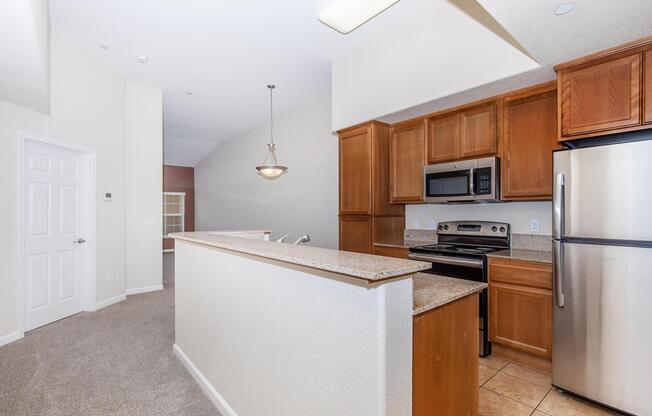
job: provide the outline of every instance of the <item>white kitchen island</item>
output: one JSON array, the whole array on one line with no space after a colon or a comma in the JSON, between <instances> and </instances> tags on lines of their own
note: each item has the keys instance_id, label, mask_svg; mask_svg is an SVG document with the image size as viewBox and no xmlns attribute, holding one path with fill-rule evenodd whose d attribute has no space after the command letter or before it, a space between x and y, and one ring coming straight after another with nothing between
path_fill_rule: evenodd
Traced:
<instances>
[{"instance_id":1,"label":"white kitchen island","mask_svg":"<svg viewBox=\"0 0 652 416\"><path fill-rule=\"evenodd\" d=\"M264 232L256 239L210 233L195 232L171 235L176 239L175 303L176 335L174 351L225 416L290 415L374 415L405 416L412 415L413 275L431 265L427 263L264 241Z\"/></svg>"}]
</instances>

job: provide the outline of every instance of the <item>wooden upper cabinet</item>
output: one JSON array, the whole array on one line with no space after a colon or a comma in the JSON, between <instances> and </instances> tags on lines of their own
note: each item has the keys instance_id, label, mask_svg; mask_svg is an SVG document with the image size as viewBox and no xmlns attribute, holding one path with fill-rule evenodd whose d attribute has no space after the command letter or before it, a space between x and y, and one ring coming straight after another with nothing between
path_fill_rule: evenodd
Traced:
<instances>
[{"instance_id":1,"label":"wooden upper cabinet","mask_svg":"<svg viewBox=\"0 0 652 416\"><path fill-rule=\"evenodd\" d=\"M497 145L496 106L493 102L492 104L486 105L465 111L461 115L460 123L461 139L460 154L461 158L465 158L492 155L496 153Z\"/></svg>"},{"instance_id":2,"label":"wooden upper cabinet","mask_svg":"<svg viewBox=\"0 0 652 416\"><path fill-rule=\"evenodd\" d=\"M641 53L626 56L607 60L603 59L589 66L569 67L559 70L558 75L561 138L606 130L610 130L641 125Z\"/></svg>"},{"instance_id":3,"label":"wooden upper cabinet","mask_svg":"<svg viewBox=\"0 0 652 416\"><path fill-rule=\"evenodd\" d=\"M652 50L647 50L644 55L644 92L645 90L644 99L644 123L652 123Z\"/></svg>"},{"instance_id":4,"label":"wooden upper cabinet","mask_svg":"<svg viewBox=\"0 0 652 416\"><path fill-rule=\"evenodd\" d=\"M428 143L427 160L429 164L437 163L455 160L460 157L460 114L455 114L434 118L428 120Z\"/></svg>"},{"instance_id":5,"label":"wooden upper cabinet","mask_svg":"<svg viewBox=\"0 0 652 416\"><path fill-rule=\"evenodd\" d=\"M372 129L370 125L342 133L339 140L340 148L340 161L339 165L340 175L340 214L371 214L372 206L371 192L372 182Z\"/></svg>"},{"instance_id":6,"label":"wooden upper cabinet","mask_svg":"<svg viewBox=\"0 0 652 416\"><path fill-rule=\"evenodd\" d=\"M423 202L423 170L425 163L425 121L418 122L405 125L397 126L392 129L390 151L390 198L392 203Z\"/></svg>"},{"instance_id":7,"label":"wooden upper cabinet","mask_svg":"<svg viewBox=\"0 0 652 416\"><path fill-rule=\"evenodd\" d=\"M502 179L502 198L508 200L521 200L530 199L539 200L552 198L552 151L558 147L557 120L557 87L553 84L543 87L537 88L506 97L504 103L504 120L502 132L502 157L501 161Z\"/></svg>"}]
</instances>

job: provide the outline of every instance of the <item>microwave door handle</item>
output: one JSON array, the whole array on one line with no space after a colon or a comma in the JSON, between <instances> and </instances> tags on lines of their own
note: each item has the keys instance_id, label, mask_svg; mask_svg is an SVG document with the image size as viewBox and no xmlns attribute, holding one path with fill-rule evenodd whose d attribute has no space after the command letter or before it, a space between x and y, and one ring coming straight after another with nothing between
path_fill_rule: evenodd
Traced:
<instances>
[{"instance_id":1,"label":"microwave door handle","mask_svg":"<svg viewBox=\"0 0 652 416\"><path fill-rule=\"evenodd\" d=\"M558 173L555 178L554 187L553 225L553 238L558 239L562 237L564 233L565 219L565 177L564 173Z\"/></svg>"},{"instance_id":2,"label":"microwave door handle","mask_svg":"<svg viewBox=\"0 0 652 416\"><path fill-rule=\"evenodd\" d=\"M469 169L469 195L475 195L474 186L475 174L475 170L473 169Z\"/></svg>"}]
</instances>

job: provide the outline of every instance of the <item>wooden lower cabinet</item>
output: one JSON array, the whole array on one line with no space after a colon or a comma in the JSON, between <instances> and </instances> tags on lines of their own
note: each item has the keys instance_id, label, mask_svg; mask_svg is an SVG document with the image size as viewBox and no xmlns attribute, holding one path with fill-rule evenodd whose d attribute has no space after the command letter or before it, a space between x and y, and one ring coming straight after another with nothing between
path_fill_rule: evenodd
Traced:
<instances>
[{"instance_id":1,"label":"wooden lower cabinet","mask_svg":"<svg viewBox=\"0 0 652 416\"><path fill-rule=\"evenodd\" d=\"M372 216L340 216L339 233L339 250L370 254L372 253Z\"/></svg>"},{"instance_id":2,"label":"wooden lower cabinet","mask_svg":"<svg viewBox=\"0 0 652 416\"><path fill-rule=\"evenodd\" d=\"M413 324L413 416L477 416L479 407L479 358L478 325L478 295L474 294L414 317Z\"/></svg>"},{"instance_id":3,"label":"wooden lower cabinet","mask_svg":"<svg viewBox=\"0 0 652 416\"><path fill-rule=\"evenodd\" d=\"M405 248L397 247L381 246L373 245L373 254L376 255L391 257L406 259L408 259L409 249Z\"/></svg>"},{"instance_id":4,"label":"wooden lower cabinet","mask_svg":"<svg viewBox=\"0 0 652 416\"><path fill-rule=\"evenodd\" d=\"M508 260L509 259L489 259L489 337L491 342L539 357L548 359L552 356L552 272L550 264Z\"/></svg>"}]
</instances>

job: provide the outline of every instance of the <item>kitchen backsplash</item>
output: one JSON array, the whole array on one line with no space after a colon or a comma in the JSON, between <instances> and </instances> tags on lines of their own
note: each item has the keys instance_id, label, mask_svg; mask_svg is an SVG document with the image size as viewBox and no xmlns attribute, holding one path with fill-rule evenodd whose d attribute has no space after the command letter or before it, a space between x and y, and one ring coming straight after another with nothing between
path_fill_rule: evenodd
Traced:
<instances>
[{"instance_id":1,"label":"kitchen backsplash","mask_svg":"<svg viewBox=\"0 0 652 416\"><path fill-rule=\"evenodd\" d=\"M513 232L511 239L512 250L513 249L534 250L539 251L552 251L552 235L530 234L514 234Z\"/></svg>"}]
</instances>

